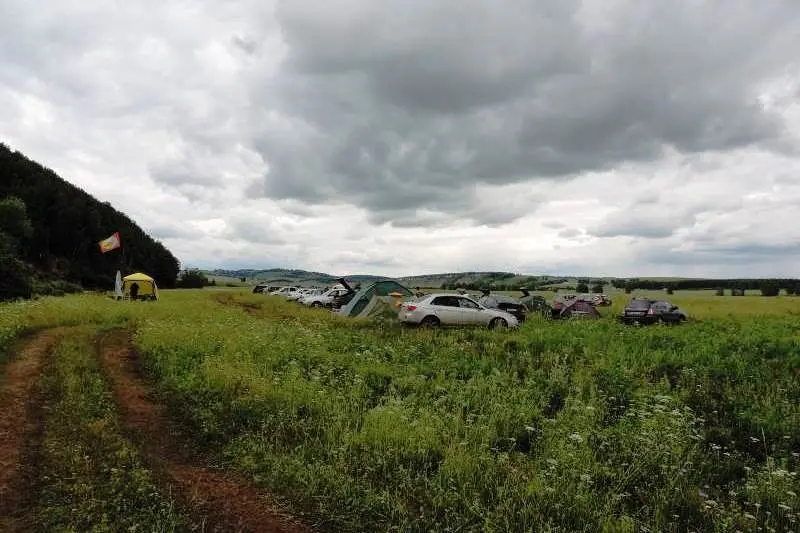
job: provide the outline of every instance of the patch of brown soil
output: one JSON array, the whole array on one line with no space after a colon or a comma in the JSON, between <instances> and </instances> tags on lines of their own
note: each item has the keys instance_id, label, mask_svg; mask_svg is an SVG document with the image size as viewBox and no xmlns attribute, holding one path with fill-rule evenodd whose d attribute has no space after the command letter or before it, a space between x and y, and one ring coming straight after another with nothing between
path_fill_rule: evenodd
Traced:
<instances>
[{"instance_id":1,"label":"patch of brown soil","mask_svg":"<svg viewBox=\"0 0 800 533\"><path fill-rule=\"evenodd\" d=\"M140 446L147 462L171 484L193 519L204 523L207 531L283 533L306 533L311 529L281 512L265 493L239 476L229 472L220 472L206 466L209 461L201 459L187 440L180 435L180 430L168 419L164 405L152 400L152 389L138 377L136 370L136 353L131 348L129 333L123 329L104 335L100 340L100 348L106 373L113 385L123 425Z\"/></svg>"},{"instance_id":2,"label":"patch of brown soil","mask_svg":"<svg viewBox=\"0 0 800 533\"><path fill-rule=\"evenodd\" d=\"M29 472L26 463L26 436L35 432L37 421L34 415L34 406L38 380L43 358L53 347L62 333L61 330L50 330L38 334L31 340L25 342L6 366L0 394L0 528L4 531L13 531L26 529L20 523L30 502L30 485L33 480L27 479Z\"/></svg>"}]
</instances>

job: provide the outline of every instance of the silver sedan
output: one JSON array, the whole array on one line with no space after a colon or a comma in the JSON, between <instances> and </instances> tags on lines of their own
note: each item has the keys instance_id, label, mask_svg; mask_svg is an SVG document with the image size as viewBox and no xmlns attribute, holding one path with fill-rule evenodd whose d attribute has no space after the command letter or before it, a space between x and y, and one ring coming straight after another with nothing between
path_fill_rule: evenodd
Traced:
<instances>
[{"instance_id":1,"label":"silver sedan","mask_svg":"<svg viewBox=\"0 0 800 533\"><path fill-rule=\"evenodd\" d=\"M402 303L399 308L398 317L401 322L429 327L433 327L442 325L453 326L481 325L491 328L519 327L519 321L512 315L500 310L486 308L470 298L462 295L445 293L427 295L417 300Z\"/></svg>"}]
</instances>

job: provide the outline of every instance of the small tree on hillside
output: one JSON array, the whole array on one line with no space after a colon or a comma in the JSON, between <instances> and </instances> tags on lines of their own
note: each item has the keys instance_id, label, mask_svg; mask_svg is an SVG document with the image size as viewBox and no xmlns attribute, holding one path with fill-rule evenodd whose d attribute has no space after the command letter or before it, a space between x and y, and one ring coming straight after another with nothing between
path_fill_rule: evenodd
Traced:
<instances>
[{"instance_id":1,"label":"small tree on hillside","mask_svg":"<svg viewBox=\"0 0 800 533\"><path fill-rule=\"evenodd\" d=\"M603 293L604 286L603 284L598 282L592 285L591 290L592 293L599 293L597 294Z\"/></svg>"},{"instance_id":2,"label":"small tree on hillside","mask_svg":"<svg viewBox=\"0 0 800 533\"><path fill-rule=\"evenodd\" d=\"M575 290L579 293L588 293L589 289L588 285L584 282L579 282L581 283L578 283Z\"/></svg>"}]
</instances>

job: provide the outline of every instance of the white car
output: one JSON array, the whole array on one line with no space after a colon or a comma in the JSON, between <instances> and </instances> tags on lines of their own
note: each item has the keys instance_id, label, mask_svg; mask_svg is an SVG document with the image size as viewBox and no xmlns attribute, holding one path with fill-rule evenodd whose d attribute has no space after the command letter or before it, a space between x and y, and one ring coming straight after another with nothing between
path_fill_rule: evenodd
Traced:
<instances>
[{"instance_id":1,"label":"white car","mask_svg":"<svg viewBox=\"0 0 800 533\"><path fill-rule=\"evenodd\" d=\"M441 325L480 325L492 328L519 327L519 322L512 314L496 309L490 309L481 305L471 298L459 294L443 293L427 295L417 300L402 303L398 312L398 317L401 322L429 327L433 327Z\"/></svg>"},{"instance_id":2,"label":"white car","mask_svg":"<svg viewBox=\"0 0 800 533\"><path fill-rule=\"evenodd\" d=\"M299 301L308 296L318 293L323 292L319 289L313 288L307 288L305 289L301 289L296 292L291 294L287 296L287 300L294 301Z\"/></svg>"},{"instance_id":3,"label":"white car","mask_svg":"<svg viewBox=\"0 0 800 533\"><path fill-rule=\"evenodd\" d=\"M289 294L298 290L298 287L291 286L293 287L282 287L269 293L270 295L283 296L285 297L289 295Z\"/></svg>"},{"instance_id":4,"label":"white car","mask_svg":"<svg viewBox=\"0 0 800 533\"><path fill-rule=\"evenodd\" d=\"M318 294L309 295L299 300L304 305L312 307L326 307L330 305L336 297L341 296L347 293L347 290L343 288L332 288L325 292Z\"/></svg>"}]
</instances>

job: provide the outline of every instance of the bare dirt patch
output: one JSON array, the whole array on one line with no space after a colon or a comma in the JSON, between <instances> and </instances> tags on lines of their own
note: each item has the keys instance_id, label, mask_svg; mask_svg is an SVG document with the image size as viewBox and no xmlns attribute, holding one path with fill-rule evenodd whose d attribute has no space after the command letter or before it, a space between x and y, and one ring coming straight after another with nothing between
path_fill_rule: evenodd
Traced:
<instances>
[{"instance_id":1,"label":"bare dirt patch","mask_svg":"<svg viewBox=\"0 0 800 533\"><path fill-rule=\"evenodd\" d=\"M36 391L43 359L52 349L62 334L62 330L49 330L38 334L22 344L4 370L4 379L0 388L0 531L21 531L26 528L23 524L27 510L31 503L31 486L35 480L31 479L30 467L27 463L26 437L36 432L37 421L35 414Z\"/></svg>"},{"instance_id":2,"label":"bare dirt patch","mask_svg":"<svg viewBox=\"0 0 800 533\"><path fill-rule=\"evenodd\" d=\"M207 466L211 461L199 454L167 416L165 406L153 399L153 391L138 375L136 369L136 353L132 349L128 331L118 330L104 335L99 342L104 368L112 384L119 407L121 421L125 429L140 446L145 459L173 488L193 519L204 525L206 531L229 531L259 533L304 533L312 530L281 510L263 491L234 473L217 471Z\"/></svg>"}]
</instances>

